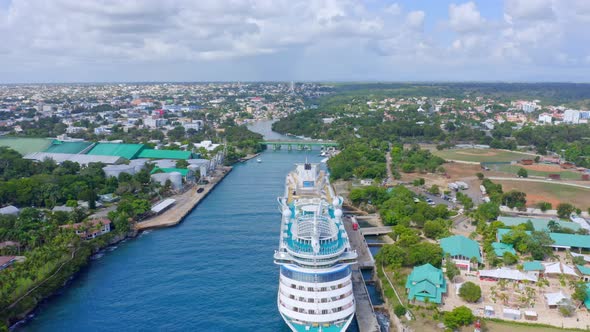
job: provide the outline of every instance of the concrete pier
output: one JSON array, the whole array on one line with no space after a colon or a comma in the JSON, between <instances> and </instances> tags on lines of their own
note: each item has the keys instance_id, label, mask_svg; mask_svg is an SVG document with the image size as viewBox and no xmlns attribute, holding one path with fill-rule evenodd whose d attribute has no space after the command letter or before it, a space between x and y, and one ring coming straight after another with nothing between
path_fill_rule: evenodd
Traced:
<instances>
[{"instance_id":1,"label":"concrete pier","mask_svg":"<svg viewBox=\"0 0 590 332\"><path fill-rule=\"evenodd\" d=\"M178 224L198 205L201 200L205 198L214 187L231 171L232 167L221 167L212 174L210 182L203 186L197 186L181 194L170 197L176 199L176 204L169 209L157 215L136 224L135 229L139 231L155 228L170 227ZM196 192L199 187L205 189L200 193Z\"/></svg>"},{"instance_id":2,"label":"concrete pier","mask_svg":"<svg viewBox=\"0 0 590 332\"><path fill-rule=\"evenodd\" d=\"M374 261L363 236L359 232L352 229L352 223L350 218L343 219L352 249L357 251L358 257L358 264L352 266L352 276L353 288L356 304L356 318L360 332L379 332L380 328L364 281L361 273L360 268L374 268Z\"/></svg>"}]
</instances>

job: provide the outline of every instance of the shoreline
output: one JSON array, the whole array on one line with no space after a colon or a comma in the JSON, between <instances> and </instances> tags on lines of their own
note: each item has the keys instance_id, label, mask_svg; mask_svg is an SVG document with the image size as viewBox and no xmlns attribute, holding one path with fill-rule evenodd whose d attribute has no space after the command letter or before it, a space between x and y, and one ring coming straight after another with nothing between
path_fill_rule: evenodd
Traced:
<instances>
[{"instance_id":1,"label":"shoreline","mask_svg":"<svg viewBox=\"0 0 590 332\"><path fill-rule=\"evenodd\" d=\"M186 200L183 204L174 206L160 214L137 224L131 231L123 235L116 235L111 239L107 241L104 245L93 248L84 263L72 274L71 274L56 288L47 295L37 300L34 306L19 313L11 317L7 317L9 325L7 325L9 331L14 330L25 324L35 316L35 312L54 297L62 293L82 271L89 268L92 262L94 254L101 252L126 240L137 238L141 232L151 229L161 228L175 226L182 222L186 216L192 212L198 205L233 169L231 166L222 166L221 171L216 170L212 181L204 186L204 192L196 193L198 185L182 194L175 196L183 196Z\"/></svg>"},{"instance_id":2,"label":"shoreline","mask_svg":"<svg viewBox=\"0 0 590 332\"><path fill-rule=\"evenodd\" d=\"M233 169L231 166L223 166L219 175L218 170L214 171L211 182L203 186L196 186L181 194L170 197L176 199L177 203L169 209L155 216L149 218L141 222L136 223L134 228L137 232L153 229L175 226L182 222L187 215L206 197ZM199 187L204 189L200 194L197 191Z\"/></svg>"}]
</instances>

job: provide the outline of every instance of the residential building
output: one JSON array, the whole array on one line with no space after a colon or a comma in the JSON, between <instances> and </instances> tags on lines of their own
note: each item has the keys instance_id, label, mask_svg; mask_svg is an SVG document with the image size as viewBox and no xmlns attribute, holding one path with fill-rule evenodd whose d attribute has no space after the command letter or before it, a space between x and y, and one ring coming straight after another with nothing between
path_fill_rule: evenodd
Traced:
<instances>
[{"instance_id":1,"label":"residential building","mask_svg":"<svg viewBox=\"0 0 590 332\"><path fill-rule=\"evenodd\" d=\"M435 303L439 304L442 303L442 295L447 292L447 288L446 281L442 272L443 271L429 264L419 266L415 267L407 278L406 284L406 288L409 300L416 300L424 302Z\"/></svg>"},{"instance_id":2,"label":"residential building","mask_svg":"<svg viewBox=\"0 0 590 332\"><path fill-rule=\"evenodd\" d=\"M565 123L574 124L578 124L580 121L580 111L569 109L564 112L563 121Z\"/></svg>"},{"instance_id":3,"label":"residential building","mask_svg":"<svg viewBox=\"0 0 590 332\"><path fill-rule=\"evenodd\" d=\"M97 219L93 219L85 222L80 223L70 224L59 226L62 228L69 228L74 229L75 233L84 239L90 240L107 233L111 231L111 220L104 218Z\"/></svg>"}]
</instances>

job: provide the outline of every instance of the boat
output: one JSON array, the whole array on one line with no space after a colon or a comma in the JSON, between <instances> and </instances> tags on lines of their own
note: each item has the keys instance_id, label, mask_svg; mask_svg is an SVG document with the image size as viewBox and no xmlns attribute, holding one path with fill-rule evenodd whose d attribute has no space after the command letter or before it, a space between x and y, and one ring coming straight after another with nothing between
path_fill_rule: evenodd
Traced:
<instances>
[{"instance_id":1,"label":"boat","mask_svg":"<svg viewBox=\"0 0 590 332\"><path fill-rule=\"evenodd\" d=\"M256 161L258 162L256 163L260 163L263 161L259 158L258 157Z\"/></svg>"},{"instance_id":2,"label":"boat","mask_svg":"<svg viewBox=\"0 0 590 332\"><path fill-rule=\"evenodd\" d=\"M320 169L320 164L306 163L296 164L296 169L287 175L284 195L278 198L279 208L282 215L279 248L274 255L274 262L280 267L277 305L282 318L293 332L345 331L352 321L356 310L356 305L352 285L352 266L357 260L357 253L351 248L342 219L342 197L336 196L326 173Z\"/></svg>"}]
</instances>

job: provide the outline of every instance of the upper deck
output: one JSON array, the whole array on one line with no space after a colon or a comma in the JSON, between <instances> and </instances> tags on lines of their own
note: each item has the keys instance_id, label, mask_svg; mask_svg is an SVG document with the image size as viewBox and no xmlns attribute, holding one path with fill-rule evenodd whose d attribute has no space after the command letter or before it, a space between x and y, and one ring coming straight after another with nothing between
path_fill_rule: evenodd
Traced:
<instances>
[{"instance_id":1,"label":"upper deck","mask_svg":"<svg viewBox=\"0 0 590 332\"><path fill-rule=\"evenodd\" d=\"M325 173L319 169L319 164L298 164L296 170L287 176L285 196L278 199L283 216L281 227L281 236L280 249L275 255L276 263L296 263L300 265L323 266L333 264L339 261L355 261L356 253L351 251L347 234L341 219L342 213L341 207L342 199L335 196Z\"/></svg>"}]
</instances>

